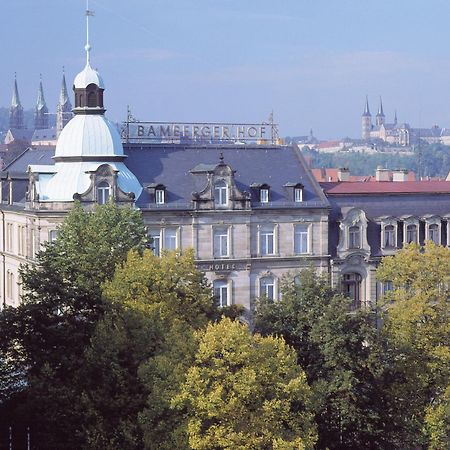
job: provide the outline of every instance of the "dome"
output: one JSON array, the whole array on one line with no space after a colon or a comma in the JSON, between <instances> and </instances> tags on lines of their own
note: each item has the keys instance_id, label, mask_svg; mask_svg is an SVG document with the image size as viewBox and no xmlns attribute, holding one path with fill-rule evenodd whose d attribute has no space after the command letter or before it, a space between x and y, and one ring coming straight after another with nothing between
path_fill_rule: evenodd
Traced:
<instances>
[{"instance_id":1,"label":"dome","mask_svg":"<svg viewBox=\"0 0 450 450\"><path fill-rule=\"evenodd\" d=\"M72 118L64 128L60 135L56 146L55 157L75 157L86 156L93 157L124 156L123 148L120 136L116 126L102 115L79 114Z\"/></svg>"},{"instance_id":2,"label":"dome","mask_svg":"<svg viewBox=\"0 0 450 450\"><path fill-rule=\"evenodd\" d=\"M104 83L102 78L98 72L91 67L88 62L85 67L82 72L81 72L75 77L74 84L74 89L85 89L88 85L93 84L97 85L100 89L105 89Z\"/></svg>"}]
</instances>

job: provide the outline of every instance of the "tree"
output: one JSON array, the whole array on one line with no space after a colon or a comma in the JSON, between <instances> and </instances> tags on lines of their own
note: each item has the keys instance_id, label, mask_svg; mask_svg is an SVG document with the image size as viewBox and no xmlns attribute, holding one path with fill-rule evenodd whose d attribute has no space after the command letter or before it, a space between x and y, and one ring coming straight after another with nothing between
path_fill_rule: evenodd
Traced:
<instances>
[{"instance_id":1,"label":"tree","mask_svg":"<svg viewBox=\"0 0 450 450\"><path fill-rule=\"evenodd\" d=\"M179 449L188 448L185 427L182 414L172 408L170 402L184 379L197 347L194 331L205 327L211 317L216 315L211 290L204 276L195 266L192 250L181 255L175 252L166 253L160 259L147 250L142 255L131 251L126 262L116 270L115 276L103 286L105 299L111 304L111 309L99 323L88 350L84 376L87 381L85 388L85 410L89 417L84 430L87 437L87 443L84 448L95 449L134 449L138 448Z\"/></svg>"},{"instance_id":2,"label":"tree","mask_svg":"<svg viewBox=\"0 0 450 450\"><path fill-rule=\"evenodd\" d=\"M275 334L284 338L296 351L298 364L306 372L308 381L314 393L316 420L318 425L319 439L317 445L318 449L340 449L357 448L378 449L387 448L391 430L389 422L385 423L383 411L386 407L386 400L383 396L382 385L379 380L384 371L372 315L364 311L350 312L350 300L336 293L331 287L327 277L317 275L313 269L302 270L300 277L300 285L296 284L290 279L285 280L282 287L283 293L281 302L272 302L264 298L258 302L255 314L255 330L265 335Z\"/></svg>"},{"instance_id":3,"label":"tree","mask_svg":"<svg viewBox=\"0 0 450 450\"><path fill-rule=\"evenodd\" d=\"M21 304L16 308L6 308L0 314L0 357L5 361L14 361L13 374L21 374L21 381L15 383L16 393L10 395L0 407L0 414L5 418L3 423L24 421L30 425L33 437L45 448L81 448L82 443L79 431L84 418L78 381L79 370L84 364L84 354L99 319L103 316L106 306L102 299L101 284L113 276L116 265L122 262L130 249L143 250L146 244L146 233L140 212L129 208L119 208L113 204L97 206L92 213L84 210L76 203L60 228L56 241L48 243L36 256L35 263L22 268L21 276L24 293Z\"/></svg>"},{"instance_id":4,"label":"tree","mask_svg":"<svg viewBox=\"0 0 450 450\"><path fill-rule=\"evenodd\" d=\"M209 324L205 332L197 334L200 342L193 366L188 370L186 380L179 395L173 401L174 405L186 411L188 423L189 446L193 449L234 449L238 450L251 449L312 449L316 436L310 405L311 392L307 384L304 372L296 365L296 353L280 338L252 335L247 326L227 318L216 324Z\"/></svg>"},{"instance_id":5,"label":"tree","mask_svg":"<svg viewBox=\"0 0 450 450\"><path fill-rule=\"evenodd\" d=\"M414 445L427 445L431 448L447 448L449 440L448 424L450 420L449 406L450 352L450 249L427 242L423 249L414 244L408 245L392 257L384 258L377 272L378 279L384 282L391 281L394 289L386 295L384 310L384 334L391 343L394 364L398 375L390 387L399 405L404 405L402 413L406 424L410 431L411 440Z\"/></svg>"}]
</instances>

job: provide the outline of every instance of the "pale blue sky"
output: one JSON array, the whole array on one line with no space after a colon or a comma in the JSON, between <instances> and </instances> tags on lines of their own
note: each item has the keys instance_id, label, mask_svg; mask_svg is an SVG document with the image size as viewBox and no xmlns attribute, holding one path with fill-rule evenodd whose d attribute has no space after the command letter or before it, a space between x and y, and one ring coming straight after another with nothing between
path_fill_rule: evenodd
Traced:
<instances>
[{"instance_id":1,"label":"pale blue sky","mask_svg":"<svg viewBox=\"0 0 450 450\"><path fill-rule=\"evenodd\" d=\"M364 97L368 93L372 114L376 114L378 95L382 95L386 114L390 120L397 108L399 121L408 121L412 126L450 125L450 1L446 0L270 0L91 0L91 7L96 14L92 21L92 61L104 78L107 88L105 99L109 117L115 120L124 120L128 103L136 117L145 120L258 122L265 120L273 108L282 135L306 134L311 127L320 138L359 136ZM0 105L9 105L14 74L17 70L22 104L27 108L34 105L40 73L42 72L47 103L54 110L60 85L61 67L65 66L69 86L84 64L84 0L2 0L0 8L2 20L0 31L3 47L2 69L0 73Z\"/></svg>"}]
</instances>

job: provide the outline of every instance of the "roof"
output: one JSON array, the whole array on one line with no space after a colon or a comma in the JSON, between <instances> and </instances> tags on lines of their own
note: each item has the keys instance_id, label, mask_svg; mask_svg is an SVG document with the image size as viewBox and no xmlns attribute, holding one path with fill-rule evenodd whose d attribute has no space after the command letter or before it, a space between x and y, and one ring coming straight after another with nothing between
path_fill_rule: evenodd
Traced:
<instances>
[{"instance_id":1,"label":"roof","mask_svg":"<svg viewBox=\"0 0 450 450\"><path fill-rule=\"evenodd\" d=\"M47 129L36 129L33 134L31 139L32 141L51 140L56 140L57 136L56 135L56 129L54 128L49 128Z\"/></svg>"},{"instance_id":2,"label":"roof","mask_svg":"<svg viewBox=\"0 0 450 450\"><path fill-rule=\"evenodd\" d=\"M102 115L79 114L72 118L64 128L59 137L56 148L55 157L91 156L97 156L100 158L107 156L123 156L123 149L120 136L116 126Z\"/></svg>"},{"instance_id":3,"label":"roof","mask_svg":"<svg viewBox=\"0 0 450 450\"><path fill-rule=\"evenodd\" d=\"M54 155L55 146L43 146L39 147L33 148L28 148L23 152L9 164L3 170L26 173L29 165L50 165L54 163L52 158Z\"/></svg>"},{"instance_id":4,"label":"roof","mask_svg":"<svg viewBox=\"0 0 450 450\"><path fill-rule=\"evenodd\" d=\"M85 67L75 78L74 83L74 87L77 89L85 89L88 85L93 84L97 85L100 89L106 89L102 78L98 72L92 68L88 62Z\"/></svg>"},{"instance_id":5,"label":"roof","mask_svg":"<svg viewBox=\"0 0 450 450\"><path fill-rule=\"evenodd\" d=\"M450 181L401 181L397 182L387 181L385 182L324 182L320 184L327 196L328 195L368 194L405 194L438 193L450 193Z\"/></svg>"},{"instance_id":6,"label":"roof","mask_svg":"<svg viewBox=\"0 0 450 450\"><path fill-rule=\"evenodd\" d=\"M341 170L337 168L316 168L311 170L313 175L317 181L322 182L338 182L338 172ZM349 181L353 182L360 181L364 181L369 177L365 176L361 176L349 175Z\"/></svg>"},{"instance_id":7,"label":"roof","mask_svg":"<svg viewBox=\"0 0 450 450\"><path fill-rule=\"evenodd\" d=\"M264 146L250 145L208 146L173 144L124 144L127 156L126 165L138 178L142 185L161 184L166 187L167 205L162 205L165 209L176 208L191 208L192 193L200 191L207 185L208 170L218 165L223 153L224 163L234 169L236 186L242 191L252 192L251 184L269 184L271 191L271 201L263 208L292 207L328 207L328 202L318 184L308 170L303 156L296 146ZM304 202L300 205L294 202L290 188L283 186L287 183L301 183L304 187ZM138 201L138 206L145 208L150 205L149 193L144 191ZM253 198L255 206L260 200Z\"/></svg>"},{"instance_id":8,"label":"roof","mask_svg":"<svg viewBox=\"0 0 450 450\"><path fill-rule=\"evenodd\" d=\"M28 142L30 141L32 136L34 132L35 131L31 129L19 128L11 128L7 131L9 131L13 137L14 140L22 140Z\"/></svg>"}]
</instances>

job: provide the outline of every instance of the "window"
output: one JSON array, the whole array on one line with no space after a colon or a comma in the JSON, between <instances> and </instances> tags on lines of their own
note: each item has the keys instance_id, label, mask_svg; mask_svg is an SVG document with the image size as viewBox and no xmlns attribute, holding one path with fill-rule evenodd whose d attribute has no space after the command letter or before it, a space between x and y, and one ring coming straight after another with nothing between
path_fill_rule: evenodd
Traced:
<instances>
[{"instance_id":1,"label":"window","mask_svg":"<svg viewBox=\"0 0 450 450\"><path fill-rule=\"evenodd\" d=\"M294 284L296 287L300 287L301 285L301 277L300 275L296 275L294 278Z\"/></svg>"},{"instance_id":2,"label":"window","mask_svg":"<svg viewBox=\"0 0 450 450\"><path fill-rule=\"evenodd\" d=\"M99 183L97 187L97 203L101 205L105 204L108 202L110 195L110 187L108 183L104 181L100 183Z\"/></svg>"},{"instance_id":3,"label":"window","mask_svg":"<svg viewBox=\"0 0 450 450\"><path fill-rule=\"evenodd\" d=\"M295 225L294 230L294 252L296 255L308 253L308 225L301 224L299 225Z\"/></svg>"},{"instance_id":4,"label":"window","mask_svg":"<svg viewBox=\"0 0 450 450\"><path fill-rule=\"evenodd\" d=\"M161 234L160 230L154 230L149 232L149 244L150 248L155 256L160 256L161 254Z\"/></svg>"},{"instance_id":5,"label":"window","mask_svg":"<svg viewBox=\"0 0 450 450\"><path fill-rule=\"evenodd\" d=\"M13 250L13 224L11 223L7 223L6 226L6 249L8 252L12 252Z\"/></svg>"},{"instance_id":6,"label":"window","mask_svg":"<svg viewBox=\"0 0 450 450\"><path fill-rule=\"evenodd\" d=\"M275 255L275 248L274 243L275 245L274 232L274 225L265 226L261 227L260 234L260 251L261 255Z\"/></svg>"},{"instance_id":7,"label":"window","mask_svg":"<svg viewBox=\"0 0 450 450\"><path fill-rule=\"evenodd\" d=\"M294 190L294 201L297 202L303 202L303 188L301 187L295 187Z\"/></svg>"},{"instance_id":8,"label":"window","mask_svg":"<svg viewBox=\"0 0 450 450\"><path fill-rule=\"evenodd\" d=\"M97 102L96 95L94 92L89 92L88 95L88 107L95 107L97 106Z\"/></svg>"},{"instance_id":9,"label":"window","mask_svg":"<svg viewBox=\"0 0 450 450\"><path fill-rule=\"evenodd\" d=\"M214 294L214 298L217 306L220 307L225 307L229 304L228 297L228 282L225 280L217 280L213 282Z\"/></svg>"},{"instance_id":10,"label":"window","mask_svg":"<svg viewBox=\"0 0 450 450\"><path fill-rule=\"evenodd\" d=\"M163 189L156 189L155 192L155 200L156 204L164 204L165 202L165 190Z\"/></svg>"},{"instance_id":11,"label":"window","mask_svg":"<svg viewBox=\"0 0 450 450\"><path fill-rule=\"evenodd\" d=\"M177 229L175 228L165 228L164 231L164 249L169 250L175 250L178 248L177 237Z\"/></svg>"},{"instance_id":12,"label":"window","mask_svg":"<svg viewBox=\"0 0 450 450\"><path fill-rule=\"evenodd\" d=\"M260 279L260 296L262 297L266 297L271 300L275 300L275 283L273 277L264 277Z\"/></svg>"},{"instance_id":13,"label":"window","mask_svg":"<svg viewBox=\"0 0 450 450\"><path fill-rule=\"evenodd\" d=\"M24 256L25 254L25 226L19 225L18 226L18 255Z\"/></svg>"},{"instance_id":14,"label":"window","mask_svg":"<svg viewBox=\"0 0 450 450\"><path fill-rule=\"evenodd\" d=\"M353 226L349 227L349 248L356 249L361 247L361 238L360 227L358 226Z\"/></svg>"},{"instance_id":15,"label":"window","mask_svg":"<svg viewBox=\"0 0 450 450\"><path fill-rule=\"evenodd\" d=\"M6 276L6 296L8 300L14 301L14 274L9 270L8 269Z\"/></svg>"},{"instance_id":16,"label":"window","mask_svg":"<svg viewBox=\"0 0 450 450\"><path fill-rule=\"evenodd\" d=\"M384 248L394 248L395 246L395 229L394 225L386 225L384 228L384 240L383 244Z\"/></svg>"},{"instance_id":17,"label":"window","mask_svg":"<svg viewBox=\"0 0 450 450\"><path fill-rule=\"evenodd\" d=\"M360 298L361 282L362 276L356 273L351 273L343 275L342 286L342 290L344 294L349 297L352 301L352 305L351 305L353 309L358 308L360 305L361 300Z\"/></svg>"},{"instance_id":18,"label":"window","mask_svg":"<svg viewBox=\"0 0 450 450\"><path fill-rule=\"evenodd\" d=\"M218 258L223 257L228 257L229 255L228 232L229 231L227 227L223 227L219 228L215 228L213 232L213 242L214 250L213 248L214 257Z\"/></svg>"},{"instance_id":19,"label":"window","mask_svg":"<svg viewBox=\"0 0 450 450\"><path fill-rule=\"evenodd\" d=\"M268 203L269 201L269 189L266 187L260 189L260 202L263 203Z\"/></svg>"},{"instance_id":20,"label":"window","mask_svg":"<svg viewBox=\"0 0 450 450\"><path fill-rule=\"evenodd\" d=\"M228 187L225 181L218 181L215 185L214 193L215 205L221 207L227 206L228 204Z\"/></svg>"},{"instance_id":21,"label":"window","mask_svg":"<svg viewBox=\"0 0 450 450\"><path fill-rule=\"evenodd\" d=\"M439 225L437 224L430 224L428 230L428 239L438 245L440 244L439 227Z\"/></svg>"},{"instance_id":22,"label":"window","mask_svg":"<svg viewBox=\"0 0 450 450\"><path fill-rule=\"evenodd\" d=\"M392 281L387 281L383 283L383 295L385 295L389 292L393 290L393 285Z\"/></svg>"},{"instance_id":23,"label":"window","mask_svg":"<svg viewBox=\"0 0 450 450\"><path fill-rule=\"evenodd\" d=\"M407 225L406 234L406 242L409 243L417 243L417 225L413 224L409 224L411 225Z\"/></svg>"},{"instance_id":24,"label":"window","mask_svg":"<svg viewBox=\"0 0 450 450\"><path fill-rule=\"evenodd\" d=\"M54 242L57 238L58 234L58 230L50 230L49 233L49 240L50 242Z\"/></svg>"}]
</instances>

